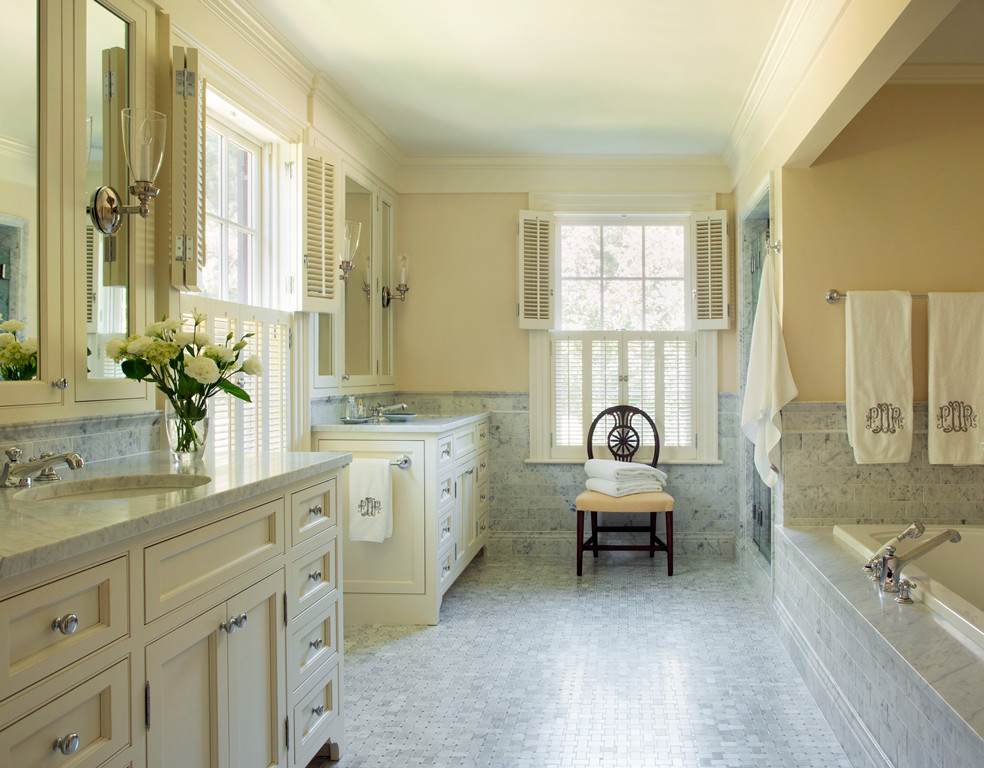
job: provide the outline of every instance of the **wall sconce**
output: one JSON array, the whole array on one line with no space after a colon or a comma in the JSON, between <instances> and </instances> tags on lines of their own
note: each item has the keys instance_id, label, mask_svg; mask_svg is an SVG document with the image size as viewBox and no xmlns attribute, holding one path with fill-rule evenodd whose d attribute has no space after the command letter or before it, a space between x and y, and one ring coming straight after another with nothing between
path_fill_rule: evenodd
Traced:
<instances>
[{"instance_id":1,"label":"wall sconce","mask_svg":"<svg viewBox=\"0 0 984 768\"><path fill-rule=\"evenodd\" d=\"M146 219L149 214L149 202L159 194L159 190L153 186L162 164L166 134L166 116L159 112L141 108L126 108L121 111L122 129L125 159L129 174L134 180L128 191L140 201L138 205L123 205L120 194L111 186L101 186L94 192L87 210L93 224L97 230L106 235L113 235L122 227L123 215L137 214Z\"/></svg>"},{"instance_id":2,"label":"wall sconce","mask_svg":"<svg viewBox=\"0 0 984 768\"><path fill-rule=\"evenodd\" d=\"M395 296L388 287L383 286L382 293L382 305L384 308L389 306L392 299L398 298L404 302L409 288L407 281L409 258L409 254L403 252L400 256L401 269L400 272L400 281L395 289L399 296Z\"/></svg>"},{"instance_id":3,"label":"wall sconce","mask_svg":"<svg viewBox=\"0 0 984 768\"><path fill-rule=\"evenodd\" d=\"M362 224L356 221L346 221L344 230L345 256L344 260L340 261L339 266L342 271L341 280L347 281L349 272L354 268L354 256L357 249L360 237Z\"/></svg>"}]
</instances>

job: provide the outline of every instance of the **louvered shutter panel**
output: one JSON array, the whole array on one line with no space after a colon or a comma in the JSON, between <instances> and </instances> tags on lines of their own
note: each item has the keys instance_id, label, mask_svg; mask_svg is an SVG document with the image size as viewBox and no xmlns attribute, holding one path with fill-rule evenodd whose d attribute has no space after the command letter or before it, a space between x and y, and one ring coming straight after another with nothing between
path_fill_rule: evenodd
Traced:
<instances>
[{"instance_id":1,"label":"louvered shutter panel","mask_svg":"<svg viewBox=\"0 0 984 768\"><path fill-rule=\"evenodd\" d=\"M586 435L584 431L584 352L585 342L581 339L559 337L553 340L554 372L554 444L558 446L577 447L584 445Z\"/></svg>"},{"instance_id":2,"label":"louvered shutter panel","mask_svg":"<svg viewBox=\"0 0 984 768\"><path fill-rule=\"evenodd\" d=\"M694 437L696 432L695 414L696 382L695 372L696 354L696 337L675 337L662 339L662 404L661 441L669 447L696 449ZM690 454L680 452L679 458L691 458Z\"/></svg>"},{"instance_id":3,"label":"louvered shutter panel","mask_svg":"<svg viewBox=\"0 0 984 768\"><path fill-rule=\"evenodd\" d=\"M169 186L164 187L163 193L169 196L170 207L166 240L170 256L172 284L182 290L199 291L201 270L205 258L204 235L204 125L205 80L199 77L198 49L175 46L173 50L172 71L168 97L171 110L168 128Z\"/></svg>"},{"instance_id":4,"label":"louvered shutter panel","mask_svg":"<svg viewBox=\"0 0 984 768\"><path fill-rule=\"evenodd\" d=\"M98 290L97 292L98 269L97 258L99 257L98 238L95 228L91 225L86 225L85 234L86 317L87 333L97 333Z\"/></svg>"},{"instance_id":5,"label":"louvered shutter panel","mask_svg":"<svg viewBox=\"0 0 984 768\"><path fill-rule=\"evenodd\" d=\"M527 329L554 329L554 283L553 253L555 224L552 214L532 211L520 211L518 235L519 285L519 327Z\"/></svg>"},{"instance_id":6,"label":"louvered shutter panel","mask_svg":"<svg viewBox=\"0 0 984 768\"><path fill-rule=\"evenodd\" d=\"M728 329L729 325L729 257L727 215L726 211L693 214L693 237L695 260L696 319L694 327L698 330Z\"/></svg>"},{"instance_id":7,"label":"louvered shutter panel","mask_svg":"<svg viewBox=\"0 0 984 768\"><path fill-rule=\"evenodd\" d=\"M338 271L339 251L340 247L338 201L338 157L323 150L304 145L301 152L301 171L300 175L301 193L301 245L303 249L302 283L302 310L312 312L332 313L339 310L342 293Z\"/></svg>"}]
</instances>

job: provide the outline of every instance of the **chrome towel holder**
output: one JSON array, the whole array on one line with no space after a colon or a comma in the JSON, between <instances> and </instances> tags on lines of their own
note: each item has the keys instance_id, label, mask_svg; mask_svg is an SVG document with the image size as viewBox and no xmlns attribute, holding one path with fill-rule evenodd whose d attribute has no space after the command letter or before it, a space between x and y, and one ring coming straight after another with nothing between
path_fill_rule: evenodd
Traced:
<instances>
[{"instance_id":1,"label":"chrome towel holder","mask_svg":"<svg viewBox=\"0 0 984 768\"><path fill-rule=\"evenodd\" d=\"M826 292L825 297L826 302L830 304L834 304L843 299L847 298L847 292L842 293L835 289L831 289ZM910 298L924 300L928 299L928 295L922 294L918 295L914 294Z\"/></svg>"}]
</instances>

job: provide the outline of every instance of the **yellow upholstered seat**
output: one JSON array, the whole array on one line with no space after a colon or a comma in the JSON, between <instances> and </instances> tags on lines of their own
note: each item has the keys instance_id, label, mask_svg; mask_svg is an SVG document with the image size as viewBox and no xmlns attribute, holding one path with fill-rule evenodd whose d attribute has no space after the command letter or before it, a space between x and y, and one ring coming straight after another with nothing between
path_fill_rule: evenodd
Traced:
<instances>
[{"instance_id":1,"label":"yellow upholstered seat","mask_svg":"<svg viewBox=\"0 0 984 768\"><path fill-rule=\"evenodd\" d=\"M610 513L629 513L672 512L674 508L674 498L665 492L652 492L640 493L619 497L615 497L594 491L584 491L577 498L575 502L576 509L580 511L592 511Z\"/></svg>"}]
</instances>

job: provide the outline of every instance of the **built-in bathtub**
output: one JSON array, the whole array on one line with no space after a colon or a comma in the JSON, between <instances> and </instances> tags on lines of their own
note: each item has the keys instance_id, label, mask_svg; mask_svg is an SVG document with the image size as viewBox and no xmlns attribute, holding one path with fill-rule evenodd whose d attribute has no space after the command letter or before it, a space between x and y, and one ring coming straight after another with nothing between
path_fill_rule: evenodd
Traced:
<instances>
[{"instance_id":1,"label":"built-in bathtub","mask_svg":"<svg viewBox=\"0 0 984 768\"><path fill-rule=\"evenodd\" d=\"M984 560L984 526L954 526L961 536L961 541L955 543L947 541L906 566L902 575L916 587L909 594L913 600L923 602L950 625L984 649L984 581L981 577L980 565ZM860 566L886 543L892 543L896 548L896 555L903 558L913 549L946 530L944 526L928 526L922 536L916 539L905 538L900 542L895 538L905 526L899 525L872 524L868 525L839 525L834 528L834 537L857 553Z\"/></svg>"}]
</instances>

